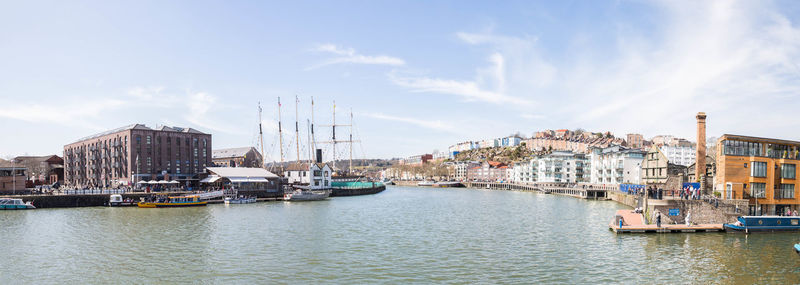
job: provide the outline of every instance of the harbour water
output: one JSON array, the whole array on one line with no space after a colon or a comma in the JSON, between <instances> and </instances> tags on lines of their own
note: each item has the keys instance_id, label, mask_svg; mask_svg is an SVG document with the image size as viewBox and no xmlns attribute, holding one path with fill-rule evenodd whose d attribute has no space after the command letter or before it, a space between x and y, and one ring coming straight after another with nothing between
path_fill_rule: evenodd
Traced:
<instances>
[{"instance_id":1,"label":"harbour water","mask_svg":"<svg viewBox=\"0 0 800 285\"><path fill-rule=\"evenodd\" d=\"M610 201L595 201L535 193L465 189L439 189L408 187L392 187L375 195L331 198L325 201L304 203L272 202L242 205L210 205L206 207L171 209L110 208L99 207L0 212L0 236L4 258L0 259L0 283L165 283L192 281L215 283L397 283L690 283L800 283L800 258L790 248L800 240L800 234L790 233L745 235L720 233L682 234L616 235L606 227L615 211L625 207Z\"/></svg>"}]
</instances>

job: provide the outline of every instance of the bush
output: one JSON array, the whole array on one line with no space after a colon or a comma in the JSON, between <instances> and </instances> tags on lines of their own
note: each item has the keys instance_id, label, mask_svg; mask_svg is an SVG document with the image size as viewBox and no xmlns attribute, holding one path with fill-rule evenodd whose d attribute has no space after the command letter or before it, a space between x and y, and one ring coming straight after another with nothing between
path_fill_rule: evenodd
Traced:
<instances>
[{"instance_id":1,"label":"bush","mask_svg":"<svg viewBox=\"0 0 800 285\"><path fill-rule=\"evenodd\" d=\"M719 192L715 191L714 193L713 191L714 196L718 198L721 198L722 195L721 192Z\"/></svg>"}]
</instances>

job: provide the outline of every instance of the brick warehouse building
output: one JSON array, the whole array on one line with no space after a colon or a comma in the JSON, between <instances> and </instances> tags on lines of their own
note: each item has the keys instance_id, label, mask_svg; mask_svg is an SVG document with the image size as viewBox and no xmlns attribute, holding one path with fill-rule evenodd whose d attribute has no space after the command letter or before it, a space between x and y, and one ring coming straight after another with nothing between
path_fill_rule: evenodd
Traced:
<instances>
[{"instance_id":1,"label":"brick warehouse building","mask_svg":"<svg viewBox=\"0 0 800 285\"><path fill-rule=\"evenodd\" d=\"M211 166L211 135L191 128L169 127L164 126L154 129L149 128L142 124L134 124L83 138L73 143L64 146L64 179L67 186L85 187L89 186L104 187L114 187L122 185L130 185L136 181L159 180L177 180L183 185L194 185L198 179L198 174L203 172L206 166Z\"/></svg>"}]
</instances>

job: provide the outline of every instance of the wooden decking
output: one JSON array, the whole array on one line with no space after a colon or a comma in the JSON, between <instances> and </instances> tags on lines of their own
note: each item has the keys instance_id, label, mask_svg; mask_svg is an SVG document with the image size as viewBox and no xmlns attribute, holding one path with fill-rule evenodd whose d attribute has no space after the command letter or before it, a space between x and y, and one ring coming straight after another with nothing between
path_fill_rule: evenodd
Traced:
<instances>
[{"instance_id":1,"label":"wooden decking","mask_svg":"<svg viewBox=\"0 0 800 285\"><path fill-rule=\"evenodd\" d=\"M653 225L645 224L642 215L631 210L618 210L616 214L622 217L623 223L622 227L613 221L609 224L609 228L616 233L683 233L706 232L718 232L724 230L722 224L701 224L688 226L684 224L662 224L660 228L653 224Z\"/></svg>"}]
</instances>

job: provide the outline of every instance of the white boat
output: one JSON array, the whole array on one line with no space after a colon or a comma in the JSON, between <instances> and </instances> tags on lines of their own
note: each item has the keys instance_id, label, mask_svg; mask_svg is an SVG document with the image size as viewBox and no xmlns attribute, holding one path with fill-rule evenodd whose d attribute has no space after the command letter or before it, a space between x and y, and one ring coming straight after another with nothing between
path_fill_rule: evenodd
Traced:
<instances>
[{"instance_id":1,"label":"white boat","mask_svg":"<svg viewBox=\"0 0 800 285\"><path fill-rule=\"evenodd\" d=\"M316 190L298 189L294 190L294 191L284 194L284 201L312 201L323 200L328 198L332 190Z\"/></svg>"},{"instance_id":2,"label":"white boat","mask_svg":"<svg viewBox=\"0 0 800 285\"><path fill-rule=\"evenodd\" d=\"M35 209L36 207L32 205L33 204L29 201L30 202L25 202L24 203L22 199L8 198L0 198L0 210L7 210L30 209Z\"/></svg>"},{"instance_id":3,"label":"white boat","mask_svg":"<svg viewBox=\"0 0 800 285\"><path fill-rule=\"evenodd\" d=\"M417 186L433 186L435 182L431 181L420 181L422 182L418 182Z\"/></svg>"},{"instance_id":4,"label":"white boat","mask_svg":"<svg viewBox=\"0 0 800 285\"><path fill-rule=\"evenodd\" d=\"M137 206L137 202L132 199L123 199L122 195L118 194L112 194L109 199L109 203L106 205L113 207L133 206Z\"/></svg>"},{"instance_id":5,"label":"white boat","mask_svg":"<svg viewBox=\"0 0 800 285\"><path fill-rule=\"evenodd\" d=\"M227 204L243 204L256 203L257 200L256 197L243 197L235 198L228 197L224 198L224 203Z\"/></svg>"}]
</instances>

